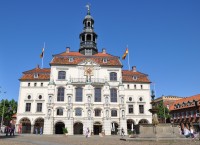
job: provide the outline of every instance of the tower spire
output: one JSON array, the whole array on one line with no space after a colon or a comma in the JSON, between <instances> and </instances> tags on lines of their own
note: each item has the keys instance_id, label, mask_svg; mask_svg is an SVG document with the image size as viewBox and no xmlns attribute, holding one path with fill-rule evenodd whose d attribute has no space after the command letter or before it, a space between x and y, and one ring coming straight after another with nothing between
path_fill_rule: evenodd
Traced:
<instances>
[{"instance_id":1,"label":"tower spire","mask_svg":"<svg viewBox=\"0 0 200 145\"><path fill-rule=\"evenodd\" d=\"M89 2L86 6L87 10L87 15L90 15L90 6Z\"/></svg>"},{"instance_id":2,"label":"tower spire","mask_svg":"<svg viewBox=\"0 0 200 145\"><path fill-rule=\"evenodd\" d=\"M84 24L83 30L80 34L79 36L80 40L80 45L79 52L84 55L93 55L97 53L98 53L97 44L96 45L97 39L97 35L94 31L94 21L91 15L90 14L90 4L87 4L86 6L87 10L87 14L84 19L83 22L83 26Z\"/></svg>"}]
</instances>

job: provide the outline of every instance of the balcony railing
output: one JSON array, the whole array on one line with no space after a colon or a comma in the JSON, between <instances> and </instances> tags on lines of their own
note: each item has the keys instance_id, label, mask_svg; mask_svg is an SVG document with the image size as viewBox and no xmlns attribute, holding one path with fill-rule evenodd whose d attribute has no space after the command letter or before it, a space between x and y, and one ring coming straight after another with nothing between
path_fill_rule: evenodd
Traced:
<instances>
[{"instance_id":1,"label":"balcony railing","mask_svg":"<svg viewBox=\"0 0 200 145\"><path fill-rule=\"evenodd\" d=\"M95 47L96 49L96 43L92 41L84 41L86 42L81 42L80 45L81 48L88 48Z\"/></svg>"},{"instance_id":2,"label":"balcony railing","mask_svg":"<svg viewBox=\"0 0 200 145\"><path fill-rule=\"evenodd\" d=\"M71 78L71 82L74 83L105 83L105 80L100 78L93 78L89 79L83 78Z\"/></svg>"}]
</instances>

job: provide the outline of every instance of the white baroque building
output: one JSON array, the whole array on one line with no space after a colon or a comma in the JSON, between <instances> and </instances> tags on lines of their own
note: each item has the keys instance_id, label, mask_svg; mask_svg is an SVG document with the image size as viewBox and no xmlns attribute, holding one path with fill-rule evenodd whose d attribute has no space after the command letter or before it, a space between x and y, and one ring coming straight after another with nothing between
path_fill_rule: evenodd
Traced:
<instances>
[{"instance_id":1,"label":"white baroque building","mask_svg":"<svg viewBox=\"0 0 200 145\"><path fill-rule=\"evenodd\" d=\"M151 108L150 81L147 75L136 70L136 67L132 67L132 70L123 70L119 57L106 53L105 48L100 53L97 48L97 35L93 29L94 21L90 14L89 9L83 21L84 28L79 37L80 39L80 47L78 52L71 52L69 47L66 48L66 51L59 54L53 55L53 59L50 63L50 68L39 68L39 66L31 70L23 72L23 75L20 79L19 98L18 102L17 123L17 129L21 124L22 128L22 133L34 133L36 128L43 127L43 134L62 134L62 127L67 127L68 131L70 135L77 134L83 134L85 129L89 128L92 134L96 135L102 132L106 135L117 134L121 128L124 128L125 134L139 123L152 123L152 116L149 110Z\"/></svg>"}]
</instances>

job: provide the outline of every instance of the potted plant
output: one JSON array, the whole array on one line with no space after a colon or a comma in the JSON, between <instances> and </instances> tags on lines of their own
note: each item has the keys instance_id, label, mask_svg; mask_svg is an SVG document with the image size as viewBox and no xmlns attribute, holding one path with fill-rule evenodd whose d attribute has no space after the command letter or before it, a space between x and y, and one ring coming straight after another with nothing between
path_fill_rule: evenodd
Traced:
<instances>
[{"instance_id":1,"label":"potted plant","mask_svg":"<svg viewBox=\"0 0 200 145\"><path fill-rule=\"evenodd\" d=\"M65 129L63 126L62 130L64 135L65 133L66 137L68 135L68 131L66 127Z\"/></svg>"}]
</instances>

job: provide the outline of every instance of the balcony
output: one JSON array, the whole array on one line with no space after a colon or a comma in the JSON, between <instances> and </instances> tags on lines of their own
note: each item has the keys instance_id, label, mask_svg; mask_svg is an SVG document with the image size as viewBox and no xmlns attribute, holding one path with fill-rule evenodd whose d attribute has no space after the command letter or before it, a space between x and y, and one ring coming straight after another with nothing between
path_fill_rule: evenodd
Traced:
<instances>
[{"instance_id":1,"label":"balcony","mask_svg":"<svg viewBox=\"0 0 200 145\"><path fill-rule=\"evenodd\" d=\"M85 78L71 78L71 83L82 83L83 84L88 83L97 84L101 84L105 83L105 80L100 78L92 78L88 80Z\"/></svg>"},{"instance_id":2,"label":"balcony","mask_svg":"<svg viewBox=\"0 0 200 145\"><path fill-rule=\"evenodd\" d=\"M91 41L85 41L80 43L80 48L94 48L92 47L96 48L96 43Z\"/></svg>"}]
</instances>

